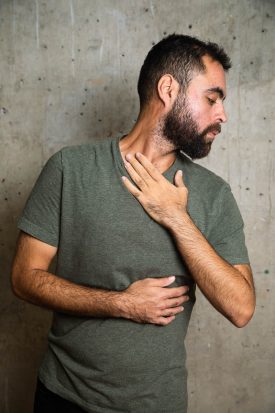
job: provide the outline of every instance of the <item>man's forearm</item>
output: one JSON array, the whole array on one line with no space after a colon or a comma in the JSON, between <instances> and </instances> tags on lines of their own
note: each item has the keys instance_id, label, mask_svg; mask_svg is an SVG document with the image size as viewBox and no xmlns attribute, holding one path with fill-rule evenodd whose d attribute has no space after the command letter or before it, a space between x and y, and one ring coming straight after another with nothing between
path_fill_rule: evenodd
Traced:
<instances>
[{"instance_id":1,"label":"man's forearm","mask_svg":"<svg viewBox=\"0 0 275 413\"><path fill-rule=\"evenodd\" d=\"M255 297L251 271L249 267L242 266L242 272L230 265L218 255L194 224L187 212L188 190L183 181L182 171L178 170L174 178L175 185L171 184L149 160L142 153L136 153L134 157L130 154L126 155L126 166L134 184L125 176L121 177L125 186L136 198L151 217L157 222L168 229L171 233L177 245L178 249L200 289L214 306L237 326L241 327L247 323L253 314L255 306Z\"/></svg>"},{"instance_id":2,"label":"man's forearm","mask_svg":"<svg viewBox=\"0 0 275 413\"><path fill-rule=\"evenodd\" d=\"M183 214L174 218L167 227L171 233L177 245L178 250L189 269L194 279L203 293L216 309L238 326L242 326L246 324L252 316L255 305L255 296L253 282L251 283L247 280L243 274L219 256L201 233L187 213Z\"/></svg>"},{"instance_id":3,"label":"man's forearm","mask_svg":"<svg viewBox=\"0 0 275 413\"><path fill-rule=\"evenodd\" d=\"M43 270L34 269L28 270L19 276L17 272L13 279L13 289L15 294L22 299L37 305L42 306L54 311L66 313L78 316L82 316L104 318L115 318L120 317L141 323L149 323L162 325L166 325L173 321L178 313L183 311L182 304L186 302L189 298L186 294L188 291L188 286L165 288L174 282L175 277L147 278L138 280L131 284L124 291L111 291L97 288L82 286L63 279Z\"/></svg>"},{"instance_id":4,"label":"man's forearm","mask_svg":"<svg viewBox=\"0 0 275 413\"><path fill-rule=\"evenodd\" d=\"M122 301L120 292L94 288L79 285L42 270L29 270L27 275L23 277L21 285L14 287L14 291L17 296L36 305L42 306L51 310L68 313L79 316L98 317L121 317L121 307Z\"/></svg>"}]
</instances>

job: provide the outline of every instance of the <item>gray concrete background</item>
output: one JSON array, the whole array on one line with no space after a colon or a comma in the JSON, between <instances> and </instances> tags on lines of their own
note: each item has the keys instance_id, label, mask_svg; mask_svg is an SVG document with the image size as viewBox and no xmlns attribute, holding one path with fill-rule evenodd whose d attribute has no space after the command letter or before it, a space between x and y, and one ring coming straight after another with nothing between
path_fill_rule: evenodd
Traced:
<instances>
[{"instance_id":1,"label":"gray concrete background","mask_svg":"<svg viewBox=\"0 0 275 413\"><path fill-rule=\"evenodd\" d=\"M274 140L275 2L270 0L206 0L151 1L143 0L48 0L0 0L0 123L1 127L0 166L0 269L1 273L0 380L0 411L4 413L30 413L36 372L46 341L46 333L50 319L50 313L16 299L10 291L9 272L17 236L16 221L37 176L48 157L62 147L127 132L139 112L136 85L139 69L149 48L165 35L174 32L190 34L221 43L232 57L233 67L228 78L228 96L226 104L229 120L215 144L209 157L201 163L225 178L231 185L246 224L246 234L257 291L257 308L254 318L246 328L238 330L214 310L200 294L192 318L187 340L189 376L190 413L275 413L275 365L274 236Z\"/></svg>"}]
</instances>

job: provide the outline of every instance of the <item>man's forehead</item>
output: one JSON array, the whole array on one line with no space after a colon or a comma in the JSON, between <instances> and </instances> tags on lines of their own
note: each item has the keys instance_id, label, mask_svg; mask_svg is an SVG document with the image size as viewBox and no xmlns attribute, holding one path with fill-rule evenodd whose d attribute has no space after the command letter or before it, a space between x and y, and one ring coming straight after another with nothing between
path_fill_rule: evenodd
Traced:
<instances>
[{"instance_id":1,"label":"man's forehead","mask_svg":"<svg viewBox=\"0 0 275 413\"><path fill-rule=\"evenodd\" d=\"M224 69L220 63L207 56L202 58L206 68L203 72L199 72L195 73L192 79L189 84L189 89L193 89L195 88L200 90L205 93L217 93L222 100L226 97L226 82Z\"/></svg>"}]
</instances>

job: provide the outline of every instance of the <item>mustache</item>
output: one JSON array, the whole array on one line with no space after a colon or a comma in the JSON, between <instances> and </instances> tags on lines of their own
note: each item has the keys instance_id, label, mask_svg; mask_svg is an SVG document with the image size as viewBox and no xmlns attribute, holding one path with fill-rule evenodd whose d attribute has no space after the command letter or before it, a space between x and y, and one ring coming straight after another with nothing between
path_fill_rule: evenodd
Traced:
<instances>
[{"instance_id":1,"label":"mustache","mask_svg":"<svg viewBox=\"0 0 275 413\"><path fill-rule=\"evenodd\" d=\"M215 132L220 133L221 131L221 125L218 123L217 123L209 125L207 128L205 128L201 134L204 135L210 132Z\"/></svg>"}]
</instances>

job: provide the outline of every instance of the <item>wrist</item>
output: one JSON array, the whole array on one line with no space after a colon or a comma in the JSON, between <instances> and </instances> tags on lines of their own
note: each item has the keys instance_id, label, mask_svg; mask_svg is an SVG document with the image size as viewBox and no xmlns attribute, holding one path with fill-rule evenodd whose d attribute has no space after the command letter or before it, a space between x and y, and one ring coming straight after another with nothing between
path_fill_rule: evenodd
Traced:
<instances>
[{"instance_id":1,"label":"wrist","mask_svg":"<svg viewBox=\"0 0 275 413\"><path fill-rule=\"evenodd\" d=\"M187 211L180 211L167 219L165 225L168 230L172 232L174 232L178 230L179 228L183 227L183 228L192 223L193 222L190 216Z\"/></svg>"},{"instance_id":2,"label":"wrist","mask_svg":"<svg viewBox=\"0 0 275 413\"><path fill-rule=\"evenodd\" d=\"M124 290L125 291L113 292L112 291L111 308L110 314L112 317L121 318L129 318L129 315L127 309L126 291Z\"/></svg>"}]
</instances>

